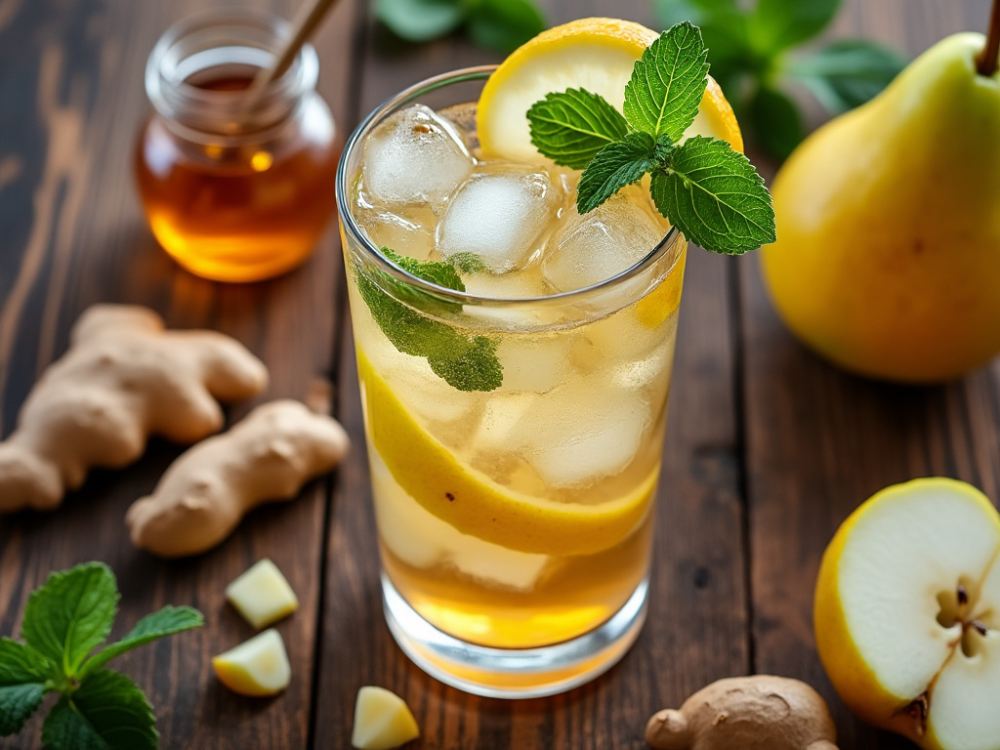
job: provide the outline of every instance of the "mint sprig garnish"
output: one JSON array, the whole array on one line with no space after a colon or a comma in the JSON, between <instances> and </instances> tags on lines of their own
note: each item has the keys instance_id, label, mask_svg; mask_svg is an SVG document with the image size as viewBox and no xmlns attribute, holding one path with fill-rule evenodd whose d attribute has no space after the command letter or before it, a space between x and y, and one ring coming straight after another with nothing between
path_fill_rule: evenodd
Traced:
<instances>
[{"instance_id":1,"label":"mint sprig garnish","mask_svg":"<svg viewBox=\"0 0 1000 750\"><path fill-rule=\"evenodd\" d=\"M447 324L422 315L417 309L433 315L460 312L462 305L446 298L411 286L380 270L358 267L356 281L358 290L380 329L398 351L408 355L426 358L433 372L459 391L493 391L503 383L503 368L496 354L496 342L486 336L466 336ZM399 255L389 248L383 246L380 251L389 261L411 274L447 289L464 292L465 286L454 267L444 262L423 262Z\"/></svg>"},{"instance_id":2,"label":"mint sprig garnish","mask_svg":"<svg viewBox=\"0 0 1000 750\"><path fill-rule=\"evenodd\" d=\"M581 215L595 209L619 190L651 173L650 192L658 211L690 239L706 249L725 254L741 254L776 240L774 211L764 182L746 157L721 140L701 136L680 140L695 119L707 82L707 51L697 26L684 21L663 32L636 63L625 90L624 119L629 129L623 135L618 128L603 125L614 118L596 116L612 106L601 97L581 89L551 94L533 105L527 113L533 142L539 152L560 165L583 170L577 190L577 208ZM601 138L609 141L586 162L576 154L583 154L579 123L584 105L589 116L584 118L594 131L587 143L594 146Z\"/></svg>"},{"instance_id":3,"label":"mint sprig garnish","mask_svg":"<svg viewBox=\"0 0 1000 750\"><path fill-rule=\"evenodd\" d=\"M203 615L189 607L167 607L142 619L124 639L94 652L109 636L117 613L119 596L114 576L105 564L93 562L50 575L46 583L30 595L20 630L26 643L0 638L0 736L15 735L38 709L46 692L57 692L61 696L44 721L42 739L47 750L156 750L158 739L152 707L139 687L126 676L102 667L115 657L159 638L203 625Z\"/></svg>"},{"instance_id":4,"label":"mint sprig garnish","mask_svg":"<svg viewBox=\"0 0 1000 750\"><path fill-rule=\"evenodd\" d=\"M677 141L694 121L706 87L709 68L707 61L708 51L703 42L700 30L689 22L681 22L662 34L660 38L646 49L635 66L630 80L625 89L624 116L633 129L650 134L654 139L666 134L672 141Z\"/></svg>"},{"instance_id":5,"label":"mint sprig garnish","mask_svg":"<svg viewBox=\"0 0 1000 750\"><path fill-rule=\"evenodd\" d=\"M629 133L628 122L613 106L600 96L581 89L571 88L562 93L552 93L534 104L529 113L529 123L532 140L549 144L553 160L562 165L581 170L606 146L623 139Z\"/></svg>"}]
</instances>

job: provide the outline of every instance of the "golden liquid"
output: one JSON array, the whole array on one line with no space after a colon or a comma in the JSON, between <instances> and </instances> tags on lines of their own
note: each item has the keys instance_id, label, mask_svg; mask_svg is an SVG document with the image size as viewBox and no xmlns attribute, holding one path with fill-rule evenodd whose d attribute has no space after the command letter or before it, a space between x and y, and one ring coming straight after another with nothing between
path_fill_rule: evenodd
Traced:
<instances>
[{"instance_id":1,"label":"golden liquid","mask_svg":"<svg viewBox=\"0 0 1000 750\"><path fill-rule=\"evenodd\" d=\"M243 282L272 277L296 267L310 255L335 210L335 174L340 151L335 144L300 138L275 150L265 146L222 147L210 145L180 144L159 119L153 118L140 135L136 155L136 169L141 198L154 235L165 250L192 273L215 280ZM216 80L199 86L210 90L229 91L245 89L250 78Z\"/></svg>"},{"instance_id":2,"label":"golden liquid","mask_svg":"<svg viewBox=\"0 0 1000 750\"><path fill-rule=\"evenodd\" d=\"M500 490L571 505L594 506L636 496L659 473L666 407L677 329L677 315L686 246L680 239L668 277L645 297L598 320L575 316L568 324L553 307L532 310L526 331L502 323L491 335L504 370L504 385L492 392L460 392L435 375L424 358L400 353L379 328L352 278L348 285L357 349L429 436L449 451L458 463L484 475ZM383 570L406 603L436 628L469 644L508 649L545 647L569 640L599 628L625 605L648 573L653 534L655 492L649 495L644 517L626 537L595 554L572 556L522 553L464 533L428 511L398 482L370 440L368 448ZM534 297L549 294L538 262L504 275L462 274L468 292L489 297ZM476 683L525 689L527 676L499 674L447 662L440 669ZM374 236L379 226L365 227L373 239L420 260L441 260L435 249L407 243L405 236L390 239ZM474 104L441 111L474 143ZM538 676L543 682L571 678L617 659L621 651L567 669L566 674ZM480 333L490 311L467 306L472 330L457 329L464 335ZM432 231L439 217L429 207L411 208L405 219L427 222ZM354 198L360 214L369 208L360 181ZM648 201L646 192L630 188L623 191L631 202ZM348 241L345 245L350 276L357 272ZM618 432L604 432L608 425L631 425ZM421 652L431 663L439 660L434 653Z\"/></svg>"},{"instance_id":3,"label":"golden liquid","mask_svg":"<svg viewBox=\"0 0 1000 750\"><path fill-rule=\"evenodd\" d=\"M653 493L643 519L627 538L605 551L583 556L549 556L543 564L532 562L544 556L519 553L458 532L422 508L393 477L372 444L368 444L383 567L395 588L412 608L440 630L466 642L497 648L530 648L555 644L587 633L610 619L628 600L648 572L654 523ZM434 438L450 449L458 461L487 474L496 483L513 491L565 503L591 505L611 502L635 492L660 466L666 401L676 329L676 312L655 331L641 331L653 357L666 365L641 391L652 412L642 432L641 442L623 470L579 487L552 487L530 466L527 452L500 443L484 444L481 430L496 399L518 399L518 394L457 392L440 379L424 378L422 361L395 351L382 336L352 284L351 292L358 346L390 387ZM559 389L569 389L584 411L590 408L583 384L614 369L615 360L628 367L630 342L609 334L610 326L625 325L624 332L634 328L634 305L600 322L557 333L517 334L544 345L568 347L558 339L572 338L570 372L550 393L535 394L539 399L558 398ZM523 429L533 430L534 406L522 415Z\"/></svg>"},{"instance_id":4,"label":"golden liquid","mask_svg":"<svg viewBox=\"0 0 1000 750\"><path fill-rule=\"evenodd\" d=\"M574 638L592 630L608 620L623 606L641 582L647 572L654 514L649 513L635 532L614 548L594 555L561 558L549 563L550 568L536 585L528 591L510 591L484 584L445 565L427 570L415 568L402 561L383 543L381 547L383 566L393 584L410 606L440 630L467 642L502 648L527 648L549 645Z\"/></svg>"}]
</instances>

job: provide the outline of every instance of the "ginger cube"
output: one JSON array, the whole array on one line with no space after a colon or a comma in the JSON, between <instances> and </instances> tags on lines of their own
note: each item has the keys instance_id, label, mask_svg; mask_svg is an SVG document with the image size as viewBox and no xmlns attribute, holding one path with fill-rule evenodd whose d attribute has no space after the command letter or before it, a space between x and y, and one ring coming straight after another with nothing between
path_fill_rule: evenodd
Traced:
<instances>
[{"instance_id":1,"label":"ginger cube","mask_svg":"<svg viewBox=\"0 0 1000 750\"><path fill-rule=\"evenodd\" d=\"M415 718L404 701L392 692L380 687L366 686L359 690L356 703L352 745L359 750L392 750L418 737L419 731Z\"/></svg>"},{"instance_id":2,"label":"ginger cube","mask_svg":"<svg viewBox=\"0 0 1000 750\"><path fill-rule=\"evenodd\" d=\"M264 558L250 568L226 587L226 598L254 628L259 630L276 621L294 612L298 606L297 598L287 581L278 568L270 559Z\"/></svg>"}]
</instances>

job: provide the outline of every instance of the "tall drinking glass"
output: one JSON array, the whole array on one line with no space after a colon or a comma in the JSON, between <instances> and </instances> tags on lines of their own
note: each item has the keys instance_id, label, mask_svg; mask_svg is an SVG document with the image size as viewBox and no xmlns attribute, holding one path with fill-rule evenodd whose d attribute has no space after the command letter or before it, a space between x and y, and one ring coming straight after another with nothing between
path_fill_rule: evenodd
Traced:
<instances>
[{"instance_id":1,"label":"tall drinking glass","mask_svg":"<svg viewBox=\"0 0 1000 750\"><path fill-rule=\"evenodd\" d=\"M475 103L492 67L460 70L419 83L380 106L359 127L346 146L337 176L337 191L381 555L385 617L396 642L419 666L441 681L480 695L517 698L558 693L596 677L621 658L636 638L645 618L654 508L686 250L684 237L672 228L627 270L580 290L519 298L455 291L413 274L414 266L398 257L412 254L396 240L396 256L382 251L366 229L369 213L381 210L361 193L366 144L382 123L415 102L448 116L475 154ZM572 250L587 258L587 242Z\"/></svg>"}]
</instances>

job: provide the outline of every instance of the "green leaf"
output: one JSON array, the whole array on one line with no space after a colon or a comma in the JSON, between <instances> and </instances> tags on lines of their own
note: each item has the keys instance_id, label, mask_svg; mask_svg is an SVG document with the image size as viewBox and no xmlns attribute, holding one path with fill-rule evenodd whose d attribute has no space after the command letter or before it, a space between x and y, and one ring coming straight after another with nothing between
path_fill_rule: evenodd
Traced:
<instances>
[{"instance_id":1,"label":"green leaf","mask_svg":"<svg viewBox=\"0 0 1000 750\"><path fill-rule=\"evenodd\" d=\"M808 88L828 112L836 114L852 109L868 101L881 92L907 64L906 59L897 52L882 45L864 40L840 40L788 65L787 74Z\"/></svg>"},{"instance_id":2,"label":"green leaf","mask_svg":"<svg viewBox=\"0 0 1000 750\"><path fill-rule=\"evenodd\" d=\"M622 188L639 180L654 167L654 140L647 132L630 133L624 140L610 144L601 150L583 172L578 186L577 207L579 213L584 214L599 206Z\"/></svg>"},{"instance_id":3,"label":"green leaf","mask_svg":"<svg viewBox=\"0 0 1000 750\"><path fill-rule=\"evenodd\" d=\"M155 728L155 719L152 708L142 691L126 676L108 669L91 673L71 696L63 696L47 716L43 728L42 739L46 750L157 750L159 735Z\"/></svg>"},{"instance_id":4,"label":"green leaf","mask_svg":"<svg viewBox=\"0 0 1000 750\"><path fill-rule=\"evenodd\" d=\"M550 93L533 105L527 112L532 142L541 154L551 159L557 164L574 169L584 169L603 147L611 143L622 140L629 130L627 121L615 108L602 97L583 89L569 89L561 93Z\"/></svg>"},{"instance_id":5,"label":"green leaf","mask_svg":"<svg viewBox=\"0 0 1000 750\"><path fill-rule=\"evenodd\" d=\"M29 717L37 710L45 694L47 681L55 675L55 667L50 661L29 646L19 643L8 638L0 638L0 736L12 735L20 731Z\"/></svg>"},{"instance_id":6,"label":"green leaf","mask_svg":"<svg viewBox=\"0 0 1000 750\"><path fill-rule=\"evenodd\" d=\"M625 89L624 115L631 126L656 138L664 134L676 142L695 119L707 82L708 65L706 61L708 53L698 28L689 22L683 22L668 29L644 51L640 60L635 63L632 76Z\"/></svg>"},{"instance_id":7,"label":"green leaf","mask_svg":"<svg viewBox=\"0 0 1000 750\"><path fill-rule=\"evenodd\" d=\"M356 285L375 322L397 350L405 354L426 358L434 373L460 391L493 391L502 384L502 366L496 356L495 343L484 337L470 338L459 333L451 326L423 315L418 310L435 314L461 311L461 305L397 280L384 271L363 267L356 267ZM389 260L414 275L449 289L463 292L466 288L454 268L447 263L418 261L400 256L384 246L381 251Z\"/></svg>"},{"instance_id":8,"label":"green leaf","mask_svg":"<svg viewBox=\"0 0 1000 750\"><path fill-rule=\"evenodd\" d=\"M0 686L0 737L12 735L20 732L27 720L37 711L44 697L46 690L44 683L24 683L24 684Z\"/></svg>"},{"instance_id":9,"label":"green leaf","mask_svg":"<svg viewBox=\"0 0 1000 750\"><path fill-rule=\"evenodd\" d=\"M462 23L464 12L461 0L377 0L375 7L376 16L396 35L411 42L425 42L445 35L455 30Z\"/></svg>"},{"instance_id":10,"label":"green leaf","mask_svg":"<svg viewBox=\"0 0 1000 750\"><path fill-rule=\"evenodd\" d=\"M8 638L0 638L0 685L12 685L33 682L42 682L56 675L56 665L50 660L31 647Z\"/></svg>"},{"instance_id":11,"label":"green leaf","mask_svg":"<svg viewBox=\"0 0 1000 750\"><path fill-rule=\"evenodd\" d=\"M696 135L669 153L669 163L665 169L657 169L652 176L651 193L658 210L686 235L688 239L708 250L728 254L741 254L775 241L775 221L771 199L762 179L744 155L731 149L725 142Z\"/></svg>"},{"instance_id":12,"label":"green leaf","mask_svg":"<svg viewBox=\"0 0 1000 750\"><path fill-rule=\"evenodd\" d=\"M530 0L481 0L471 4L468 13L466 27L469 36L476 45L505 53L511 52L533 37L545 30L547 25L544 17L536 5Z\"/></svg>"},{"instance_id":13,"label":"green leaf","mask_svg":"<svg viewBox=\"0 0 1000 750\"><path fill-rule=\"evenodd\" d=\"M159 611L142 618L123 639L99 651L85 663L81 669L81 675L85 675L97 669L123 653L151 642L160 638L178 633L204 625L204 619L201 613L191 607L185 606L176 607L168 605Z\"/></svg>"},{"instance_id":14,"label":"green leaf","mask_svg":"<svg viewBox=\"0 0 1000 750\"><path fill-rule=\"evenodd\" d=\"M749 113L756 137L761 146L772 155L782 160L788 157L805 136L805 129L798 108L790 98L778 90L762 86L755 94L750 104Z\"/></svg>"},{"instance_id":15,"label":"green leaf","mask_svg":"<svg viewBox=\"0 0 1000 750\"><path fill-rule=\"evenodd\" d=\"M67 676L72 676L87 655L109 636L116 613L119 596L114 576L104 563L93 562L77 566L71 570L52 573L46 583L29 596L22 624L22 637L33 648L56 663Z\"/></svg>"},{"instance_id":16,"label":"green leaf","mask_svg":"<svg viewBox=\"0 0 1000 750\"><path fill-rule=\"evenodd\" d=\"M486 266L479 256L470 252L462 252L451 256L448 260L449 264L465 273L470 274L481 273L486 270Z\"/></svg>"},{"instance_id":17,"label":"green leaf","mask_svg":"<svg viewBox=\"0 0 1000 750\"><path fill-rule=\"evenodd\" d=\"M834 19L842 0L759 0L755 9L750 18L750 41L757 52L772 56L782 51L815 37Z\"/></svg>"}]
</instances>

